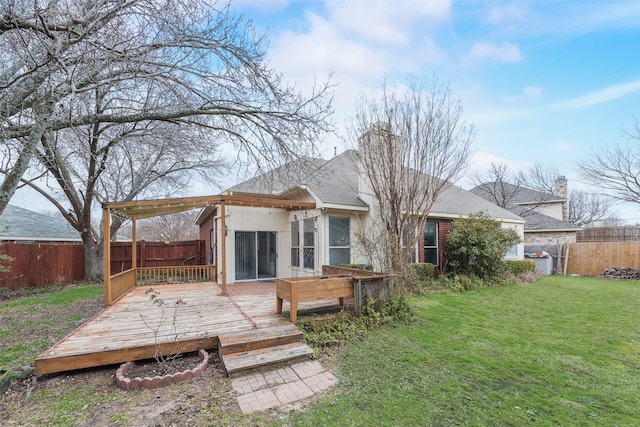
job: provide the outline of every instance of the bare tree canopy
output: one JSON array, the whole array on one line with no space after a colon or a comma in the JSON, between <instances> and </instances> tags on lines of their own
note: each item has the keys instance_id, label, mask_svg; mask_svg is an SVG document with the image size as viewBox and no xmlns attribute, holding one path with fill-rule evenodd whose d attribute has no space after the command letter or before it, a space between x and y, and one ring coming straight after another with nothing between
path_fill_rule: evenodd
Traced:
<instances>
[{"instance_id":1,"label":"bare tree canopy","mask_svg":"<svg viewBox=\"0 0 640 427\"><path fill-rule=\"evenodd\" d=\"M284 82L265 60L265 36L256 34L248 21L228 11L228 5L206 0L62 0L54 2L25 0L7 0L0 7L0 138L3 148L2 167L7 172L0 188L0 214L5 207L27 169L40 142L44 146L61 137L56 131L69 130L87 134L86 126L129 125L129 130L139 130L159 121L178 127L197 127L209 130L209 138L220 144L229 144L237 160L249 160L258 166L272 166L281 160L312 151L319 134L330 129L331 84L326 82L304 94ZM97 168L108 167L98 160ZM123 133L125 126L111 133ZM111 150L107 143L103 151Z\"/></svg>"},{"instance_id":2,"label":"bare tree canopy","mask_svg":"<svg viewBox=\"0 0 640 427\"><path fill-rule=\"evenodd\" d=\"M541 205L557 198L555 185L560 175L557 169L541 163L535 163L528 171L511 171L506 163L492 163L486 172L474 171L472 175L472 181L476 187L470 191L504 208L510 210L526 219L530 215L538 212ZM611 204L605 195L591 193L579 190L572 190L568 192L567 201L568 209L566 213L566 221L578 226L582 226L612 218Z\"/></svg>"},{"instance_id":3,"label":"bare tree canopy","mask_svg":"<svg viewBox=\"0 0 640 427\"><path fill-rule=\"evenodd\" d=\"M138 238L148 241L157 241L170 242L190 240L195 240L199 238L199 230L195 223L196 211L186 211L179 213L149 218L137 222L136 229ZM123 227L123 235L131 237L131 227Z\"/></svg>"},{"instance_id":4,"label":"bare tree canopy","mask_svg":"<svg viewBox=\"0 0 640 427\"><path fill-rule=\"evenodd\" d=\"M369 97L362 95L357 103L355 116L351 125L351 133L358 138L358 148L361 178L365 184L365 191L373 198L380 210L384 243L377 243L389 249L380 262L387 271L397 272L407 260L422 230L431 207L443 189L458 178L466 167L470 146L474 136L474 127L461 119L463 110L459 100L454 98L449 87L434 78L413 77L408 80L407 86L391 89L385 84L380 94Z\"/></svg>"},{"instance_id":5,"label":"bare tree canopy","mask_svg":"<svg viewBox=\"0 0 640 427\"><path fill-rule=\"evenodd\" d=\"M597 222L613 222L617 220L611 210L610 199L604 195L573 190L569 192L569 199L568 222L578 226L587 226Z\"/></svg>"},{"instance_id":6,"label":"bare tree canopy","mask_svg":"<svg viewBox=\"0 0 640 427\"><path fill-rule=\"evenodd\" d=\"M640 145L640 126L636 121L634 129L626 132L631 140L624 144L611 145L591 152L587 158L578 162L578 171L585 180L596 185L611 197L625 202L640 203Z\"/></svg>"},{"instance_id":7,"label":"bare tree canopy","mask_svg":"<svg viewBox=\"0 0 640 427\"><path fill-rule=\"evenodd\" d=\"M523 217L531 214L544 203L554 198L554 184L560 175L557 169L537 162L528 171L512 171L506 163L491 163L488 171L472 171L471 179L475 186L472 192L505 209L512 210L518 205L517 214Z\"/></svg>"}]
</instances>

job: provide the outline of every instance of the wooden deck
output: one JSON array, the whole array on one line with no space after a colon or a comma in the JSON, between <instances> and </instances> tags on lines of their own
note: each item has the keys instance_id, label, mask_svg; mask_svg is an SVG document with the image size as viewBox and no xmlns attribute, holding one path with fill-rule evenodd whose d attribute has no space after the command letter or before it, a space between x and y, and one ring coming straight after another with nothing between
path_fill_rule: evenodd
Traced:
<instances>
[{"instance_id":1,"label":"wooden deck","mask_svg":"<svg viewBox=\"0 0 640 427\"><path fill-rule=\"evenodd\" d=\"M229 296L223 296L217 283L202 283L152 285L164 302L162 309L153 303L147 291L151 286L138 286L130 290L112 305L106 308L39 356L35 363L34 374L39 375L114 364L135 360L153 358L158 350L164 354L194 351L201 348L212 349L218 342L218 337L251 330L286 325L287 319L284 315L276 313L275 283L263 283L257 282L228 285ZM335 301L316 301L300 305L299 309L306 310L335 304ZM175 301L183 299L186 304L176 307ZM288 303L283 309L289 310Z\"/></svg>"}]
</instances>

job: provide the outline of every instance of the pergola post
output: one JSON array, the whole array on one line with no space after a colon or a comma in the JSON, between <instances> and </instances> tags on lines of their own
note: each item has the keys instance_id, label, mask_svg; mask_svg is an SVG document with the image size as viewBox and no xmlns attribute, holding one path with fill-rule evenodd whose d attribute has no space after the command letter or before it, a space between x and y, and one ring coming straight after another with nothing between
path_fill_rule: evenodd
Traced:
<instances>
[{"instance_id":1,"label":"pergola post","mask_svg":"<svg viewBox=\"0 0 640 427\"><path fill-rule=\"evenodd\" d=\"M223 295L227 295L226 282L226 221L225 214L226 216L224 200L220 203L221 217L221 230L220 232L221 238L221 286Z\"/></svg>"},{"instance_id":2,"label":"pergola post","mask_svg":"<svg viewBox=\"0 0 640 427\"><path fill-rule=\"evenodd\" d=\"M136 270L137 266L137 246L136 225L136 219L132 217L132 269Z\"/></svg>"},{"instance_id":3,"label":"pergola post","mask_svg":"<svg viewBox=\"0 0 640 427\"><path fill-rule=\"evenodd\" d=\"M110 256L110 220L111 220L109 208L103 208L103 275L104 297L105 307L111 304L112 299L110 266L111 261Z\"/></svg>"}]
</instances>

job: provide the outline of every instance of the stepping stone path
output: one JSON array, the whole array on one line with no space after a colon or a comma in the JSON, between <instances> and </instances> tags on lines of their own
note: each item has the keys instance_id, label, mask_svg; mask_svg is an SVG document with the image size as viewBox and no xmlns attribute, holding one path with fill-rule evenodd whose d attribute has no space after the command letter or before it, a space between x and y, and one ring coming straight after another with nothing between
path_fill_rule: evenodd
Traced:
<instances>
[{"instance_id":1,"label":"stepping stone path","mask_svg":"<svg viewBox=\"0 0 640 427\"><path fill-rule=\"evenodd\" d=\"M325 391L333 387L337 382L337 378L330 372L325 369L319 361L306 361L266 372L255 372L232 380L233 389L238 393L237 401L243 413L247 414L268 409L295 402Z\"/></svg>"}]
</instances>

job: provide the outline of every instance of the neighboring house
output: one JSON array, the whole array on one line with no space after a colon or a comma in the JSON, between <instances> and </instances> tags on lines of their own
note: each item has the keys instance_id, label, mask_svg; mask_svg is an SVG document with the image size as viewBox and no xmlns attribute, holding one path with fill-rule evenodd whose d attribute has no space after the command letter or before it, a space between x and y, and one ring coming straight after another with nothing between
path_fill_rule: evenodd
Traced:
<instances>
[{"instance_id":1,"label":"neighboring house","mask_svg":"<svg viewBox=\"0 0 640 427\"><path fill-rule=\"evenodd\" d=\"M205 207L198 215L196 223L200 228L200 237L206 241L209 248L208 255L212 264L221 265L219 245L221 234L225 234L226 249L227 283L257 280L269 280L279 277L291 277L319 275L323 264L337 265L346 263L363 264L369 261L365 250L357 244L356 234L363 231L378 215L375 201L368 193L358 172L357 151L349 150L330 160L303 158L230 188L228 192L234 195L275 196L298 201L314 202L317 208L306 210L290 210L252 206L225 206L225 230L221 230L221 215L220 206ZM452 220L482 211L523 235L525 222L517 215L453 185L448 185L440 195L430 211L425 229L419 231L419 240L414 252L414 260L439 265L442 261L446 233L451 229ZM524 249L521 243L512 248L508 256L517 259L523 259Z\"/></svg>"},{"instance_id":2,"label":"neighboring house","mask_svg":"<svg viewBox=\"0 0 640 427\"><path fill-rule=\"evenodd\" d=\"M567 179L561 175L555 182L553 193L547 193L507 183L499 183L499 192L510 195L505 208L525 219L524 236L524 245L561 245L565 243L572 243L576 241L576 233L582 228L568 222ZM496 191L497 183L485 183L470 190L471 193L491 201L495 200L493 195Z\"/></svg>"},{"instance_id":3,"label":"neighboring house","mask_svg":"<svg viewBox=\"0 0 640 427\"><path fill-rule=\"evenodd\" d=\"M0 217L0 240L5 241L28 242L82 242L79 233L63 218L55 218L13 205L8 204Z\"/></svg>"}]
</instances>

